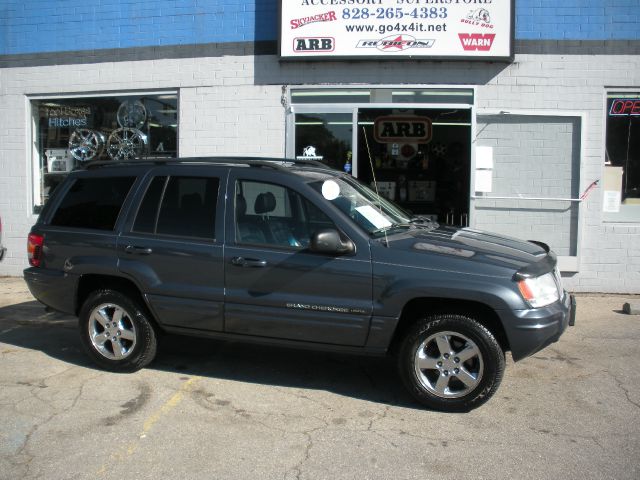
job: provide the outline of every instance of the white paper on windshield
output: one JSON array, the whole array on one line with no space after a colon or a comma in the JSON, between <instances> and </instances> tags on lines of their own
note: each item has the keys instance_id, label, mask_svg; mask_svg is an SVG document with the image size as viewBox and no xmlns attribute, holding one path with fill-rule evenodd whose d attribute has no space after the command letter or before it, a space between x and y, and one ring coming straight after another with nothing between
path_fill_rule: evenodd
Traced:
<instances>
[{"instance_id":1,"label":"white paper on windshield","mask_svg":"<svg viewBox=\"0 0 640 480\"><path fill-rule=\"evenodd\" d=\"M374 208L368 205L364 206L358 207L357 206L355 210L365 217L372 225L379 229L388 227L393 224L388 220L378 211Z\"/></svg>"}]
</instances>

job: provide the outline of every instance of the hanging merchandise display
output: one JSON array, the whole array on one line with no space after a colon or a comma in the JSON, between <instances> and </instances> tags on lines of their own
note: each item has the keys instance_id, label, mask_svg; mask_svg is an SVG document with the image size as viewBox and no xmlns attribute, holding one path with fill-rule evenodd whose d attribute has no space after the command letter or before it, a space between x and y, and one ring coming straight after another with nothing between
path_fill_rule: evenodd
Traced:
<instances>
[{"instance_id":1,"label":"hanging merchandise display","mask_svg":"<svg viewBox=\"0 0 640 480\"><path fill-rule=\"evenodd\" d=\"M140 157L144 151L147 141L147 136L138 129L125 127L114 130L110 135L107 144L107 152L110 158L114 160L130 160Z\"/></svg>"},{"instance_id":2,"label":"hanging merchandise display","mask_svg":"<svg viewBox=\"0 0 640 480\"><path fill-rule=\"evenodd\" d=\"M125 100L120 105L117 112L117 121L119 126L123 128L132 128L139 129L143 127L147 118L147 112L143 103L138 100Z\"/></svg>"},{"instance_id":3,"label":"hanging merchandise display","mask_svg":"<svg viewBox=\"0 0 640 480\"><path fill-rule=\"evenodd\" d=\"M73 158L78 161L83 162L89 161L98 158L105 146L105 136L100 132L94 130L77 128L71 135L69 139L69 150Z\"/></svg>"}]
</instances>

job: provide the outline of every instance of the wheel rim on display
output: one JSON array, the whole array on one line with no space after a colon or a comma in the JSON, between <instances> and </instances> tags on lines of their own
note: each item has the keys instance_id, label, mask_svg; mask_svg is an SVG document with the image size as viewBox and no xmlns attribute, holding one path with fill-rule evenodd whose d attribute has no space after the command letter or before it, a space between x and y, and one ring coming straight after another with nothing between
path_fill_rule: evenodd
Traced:
<instances>
[{"instance_id":1,"label":"wheel rim on display","mask_svg":"<svg viewBox=\"0 0 640 480\"><path fill-rule=\"evenodd\" d=\"M114 130L110 135L107 144L107 154L114 160L130 160L141 156L144 151L146 143L146 136L139 130L132 128L122 128Z\"/></svg>"},{"instance_id":2,"label":"wheel rim on display","mask_svg":"<svg viewBox=\"0 0 640 480\"><path fill-rule=\"evenodd\" d=\"M142 127L146 121L147 113L143 103L137 100L126 100L120 104L116 115L119 126L123 128L134 128L138 129Z\"/></svg>"},{"instance_id":3,"label":"wheel rim on display","mask_svg":"<svg viewBox=\"0 0 640 480\"><path fill-rule=\"evenodd\" d=\"M414 363L415 373L420 384L430 393L440 398L448 399L462 397L476 388L481 381L484 369L484 363L480 349L471 339L457 332L447 331L434 334L430 336L420 344L415 354Z\"/></svg>"},{"instance_id":4,"label":"wheel rim on display","mask_svg":"<svg viewBox=\"0 0 640 480\"><path fill-rule=\"evenodd\" d=\"M88 329L89 338L92 345L96 351L109 360L121 360L126 358L131 354L135 347L137 338L135 325L130 314L123 308L115 304L106 303L100 305L93 309L89 318Z\"/></svg>"},{"instance_id":5,"label":"wheel rim on display","mask_svg":"<svg viewBox=\"0 0 640 480\"><path fill-rule=\"evenodd\" d=\"M83 162L91 160L99 156L104 147L105 139L103 134L89 129L76 129L71 135L69 141L69 149L72 157L78 161Z\"/></svg>"}]
</instances>

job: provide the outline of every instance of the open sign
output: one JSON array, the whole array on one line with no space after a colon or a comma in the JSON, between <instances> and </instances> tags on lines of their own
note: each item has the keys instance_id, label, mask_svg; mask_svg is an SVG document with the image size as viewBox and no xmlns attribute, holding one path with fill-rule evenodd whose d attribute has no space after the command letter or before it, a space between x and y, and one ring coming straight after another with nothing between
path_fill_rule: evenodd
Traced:
<instances>
[{"instance_id":1,"label":"open sign","mask_svg":"<svg viewBox=\"0 0 640 480\"><path fill-rule=\"evenodd\" d=\"M610 116L640 116L640 98L635 98L631 99L627 98L625 99L614 99L611 105L609 113Z\"/></svg>"},{"instance_id":2,"label":"open sign","mask_svg":"<svg viewBox=\"0 0 640 480\"><path fill-rule=\"evenodd\" d=\"M426 117L412 116L383 116L376 119L374 123L374 137L377 142L382 143L428 143L432 137L432 123L430 119Z\"/></svg>"}]
</instances>

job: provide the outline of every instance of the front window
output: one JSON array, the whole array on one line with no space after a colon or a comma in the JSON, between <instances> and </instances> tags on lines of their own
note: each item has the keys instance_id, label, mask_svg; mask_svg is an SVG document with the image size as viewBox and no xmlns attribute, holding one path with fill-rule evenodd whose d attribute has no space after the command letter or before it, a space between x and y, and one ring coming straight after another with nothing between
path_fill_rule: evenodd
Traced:
<instances>
[{"instance_id":1,"label":"front window","mask_svg":"<svg viewBox=\"0 0 640 480\"><path fill-rule=\"evenodd\" d=\"M607 95L606 128L606 144L603 186L604 195L603 202L604 220L620 222L640 222L640 91L636 92L611 92Z\"/></svg>"},{"instance_id":2,"label":"front window","mask_svg":"<svg viewBox=\"0 0 640 480\"><path fill-rule=\"evenodd\" d=\"M244 180L236 182L235 203L236 243L246 245L250 244L281 248L302 249L308 247L313 233L319 230L336 227L329 217L316 206L297 192L284 186L265 182Z\"/></svg>"},{"instance_id":3,"label":"front window","mask_svg":"<svg viewBox=\"0 0 640 480\"><path fill-rule=\"evenodd\" d=\"M177 155L177 93L153 94L123 94L116 95L65 98L52 98L32 100L31 104L33 128L33 194L34 212L39 212L41 207L69 172L94 160L119 161L151 156L168 156L173 157Z\"/></svg>"}]
</instances>

